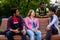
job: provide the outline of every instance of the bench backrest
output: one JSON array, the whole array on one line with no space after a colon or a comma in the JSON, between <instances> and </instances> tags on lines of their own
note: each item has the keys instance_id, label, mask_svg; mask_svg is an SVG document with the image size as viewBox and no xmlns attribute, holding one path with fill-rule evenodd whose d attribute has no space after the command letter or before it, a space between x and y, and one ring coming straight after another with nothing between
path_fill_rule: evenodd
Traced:
<instances>
[{"instance_id":1,"label":"bench backrest","mask_svg":"<svg viewBox=\"0 0 60 40\"><path fill-rule=\"evenodd\" d=\"M42 33L43 34L47 33L46 32L46 27L49 23L49 19L51 18L39 18L39 23L40 27L39 29Z\"/></svg>"},{"instance_id":2,"label":"bench backrest","mask_svg":"<svg viewBox=\"0 0 60 40\"><path fill-rule=\"evenodd\" d=\"M44 35L46 33L45 29L46 27L49 23L49 18L37 18L39 19L39 23L40 27L39 29ZM2 19L1 30L6 30L7 26L7 22L8 18L4 18Z\"/></svg>"},{"instance_id":3,"label":"bench backrest","mask_svg":"<svg viewBox=\"0 0 60 40\"><path fill-rule=\"evenodd\" d=\"M6 30L7 26L7 24L8 18L3 18L2 21L1 26L1 30Z\"/></svg>"}]
</instances>

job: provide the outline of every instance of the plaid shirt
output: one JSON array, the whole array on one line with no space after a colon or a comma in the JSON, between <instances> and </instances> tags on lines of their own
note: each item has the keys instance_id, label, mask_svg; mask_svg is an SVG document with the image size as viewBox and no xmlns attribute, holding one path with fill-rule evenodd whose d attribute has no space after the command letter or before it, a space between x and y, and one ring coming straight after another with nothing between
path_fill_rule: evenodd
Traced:
<instances>
[{"instance_id":1,"label":"plaid shirt","mask_svg":"<svg viewBox=\"0 0 60 40\"><path fill-rule=\"evenodd\" d=\"M8 30L12 29L10 28L13 27L13 16L11 16L8 18L7 25L7 30ZM26 26L24 21L22 17L20 16L16 17L18 18L19 25L20 23L21 25L23 26L21 27Z\"/></svg>"}]
</instances>

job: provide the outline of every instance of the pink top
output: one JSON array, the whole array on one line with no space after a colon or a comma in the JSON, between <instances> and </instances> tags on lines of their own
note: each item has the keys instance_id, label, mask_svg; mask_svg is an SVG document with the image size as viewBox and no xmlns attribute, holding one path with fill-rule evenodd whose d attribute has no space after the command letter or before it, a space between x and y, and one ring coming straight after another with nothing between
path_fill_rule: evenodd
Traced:
<instances>
[{"instance_id":1,"label":"pink top","mask_svg":"<svg viewBox=\"0 0 60 40\"><path fill-rule=\"evenodd\" d=\"M32 30L32 19L30 17L26 17L25 20L26 25L28 29ZM39 22L38 18L34 18L34 22L36 26L37 30L39 27Z\"/></svg>"}]
</instances>

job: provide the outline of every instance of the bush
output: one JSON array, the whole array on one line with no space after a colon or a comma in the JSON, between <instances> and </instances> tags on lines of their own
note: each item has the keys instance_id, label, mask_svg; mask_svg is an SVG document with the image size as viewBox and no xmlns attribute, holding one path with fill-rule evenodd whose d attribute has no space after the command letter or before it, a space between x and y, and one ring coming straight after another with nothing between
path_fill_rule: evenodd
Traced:
<instances>
[{"instance_id":1,"label":"bush","mask_svg":"<svg viewBox=\"0 0 60 40\"><path fill-rule=\"evenodd\" d=\"M49 2L51 1L47 0L1 0L1 1L0 5L1 3L0 8L0 14L1 12L0 16L4 16L9 17L11 15L10 10L11 8L15 7L19 9L20 13L23 17L26 17L27 14L30 9L32 9L36 10L39 6L40 2L44 1L45 3L49 5Z\"/></svg>"}]
</instances>

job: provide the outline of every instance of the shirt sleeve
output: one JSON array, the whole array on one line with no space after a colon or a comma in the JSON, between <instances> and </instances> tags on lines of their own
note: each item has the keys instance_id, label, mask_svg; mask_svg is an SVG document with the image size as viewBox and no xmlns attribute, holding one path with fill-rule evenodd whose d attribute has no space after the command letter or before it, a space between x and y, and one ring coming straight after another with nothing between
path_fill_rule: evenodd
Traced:
<instances>
[{"instance_id":1,"label":"shirt sleeve","mask_svg":"<svg viewBox=\"0 0 60 40\"><path fill-rule=\"evenodd\" d=\"M37 8L36 11L37 14L39 12L39 8Z\"/></svg>"},{"instance_id":2,"label":"shirt sleeve","mask_svg":"<svg viewBox=\"0 0 60 40\"><path fill-rule=\"evenodd\" d=\"M40 28L39 27L39 22L38 17L36 22L37 26L36 29Z\"/></svg>"},{"instance_id":3,"label":"shirt sleeve","mask_svg":"<svg viewBox=\"0 0 60 40\"><path fill-rule=\"evenodd\" d=\"M57 19L57 17L53 17L53 18L52 22L47 26L51 27L56 21Z\"/></svg>"},{"instance_id":4,"label":"shirt sleeve","mask_svg":"<svg viewBox=\"0 0 60 40\"><path fill-rule=\"evenodd\" d=\"M26 26L24 19L24 17L23 19L21 15L20 17L22 25L22 26Z\"/></svg>"},{"instance_id":5,"label":"shirt sleeve","mask_svg":"<svg viewBox=\"0 0 60 40\"><path fill-rule=\"evenodd\" d=\"M10 30L11 24L10 23L10 19L8 19L7 24L7 30Z\"/></svg>"},{"instance_id":6,"label":"shirt sleeve","mask_svg":"<svg viewBox=\"0 0 60 40\"><path fill-rule=\"evenodd\" d=\"M50 9L46 8L47 13L50 11L48 10Z\"/></svg>"},{"instance_id":7,"label":"shirt sleeve","mask_svg":"<svg viewBox=\"0 0 60 40\"><path fill-rule=\"evenodd\" d=\"M25 22L28 29L32 30L32 28L30 28L28 18L25 18Z\"/></svg>"}]
</instances>

